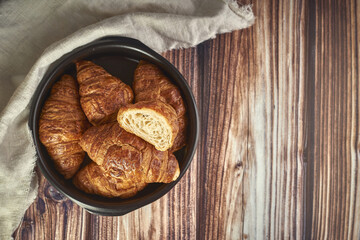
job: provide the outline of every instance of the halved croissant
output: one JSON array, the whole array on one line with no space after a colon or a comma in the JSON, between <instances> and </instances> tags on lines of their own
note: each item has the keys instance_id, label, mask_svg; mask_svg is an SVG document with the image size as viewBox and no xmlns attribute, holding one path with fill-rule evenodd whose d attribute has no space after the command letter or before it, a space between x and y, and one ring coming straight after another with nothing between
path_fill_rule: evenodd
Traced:
<instances>
[{"instance_id":1,"label":"halved croissant","mask_svg":"<svg viewBox=\"0 0 360 240\"><path fill-rule=\"evenodd\" d=\"M171 82L166 75L162 72L160 68L155 65L142 60L141 60L138 65L135 71L134 76L133 87L135 95L135 102L148 101L155 100L159 100L172 106L177 114L178 118L179 126L179 131L173 145L169 151L173 152L182 148L186 143L186 127L187 123L186 114L186 110L185 105L181 96L179 89L173 84Z\"/></svg>"},{"instance_id":2,"label":"halved croissant","mask_svg":"<svg viewBox=\"0 0 360 240\"><path fill-rule=\"evenodd\" d=\"M178 133L179 127L176 113L170 105L160 101L142 101L135 104L129 104L123 107L119 110L117 119L121 127L150 143L158 150L165 151L172 147L175 139Z\"/></svg>"},{"instance_id":3,"label":"halved croissant","mask_svg":"<svg viewBox=\"0 0 360 240\"><path fill-rule=\"evenodd\" d=\"M116 121L116 116L120 106L132 102L134 97L131 87L122 82L119 78L115 77L110 74L103 68L89 61L80 61L76 63L77 73L77 77L80 87L79 89L81 106L86 116L93 125L97 125L109 122Z\"/></svg>"},{"instance_id":4,"label":"halved croissant","mask_svg":"<svg viewBox=\"0 0 360 240\"><path fill-rule=\"evenodd\" d=\"M46 148L50 156L54 161L56 169L67 179L71 178L79 168L84 159L85 153L79 145L79 141L83 133L90 126L81 108L79 100L78 87L76 81L69 75L64 75L59 81L55 83L51 90L50 97L46 100L41 112L39 123L39 138Z\"/></svg>"},{"instance_id":5,"label":"halved croissant","mask_svg":"<svg viewBox=\"0 0 360 240\"><path fill-rule=\"evenodd\" d=\"M176 180L180 173L180 169L177 161L174 155L165 151L158 151L150 144L135 135L128 132L121 128L117 122L90 127L83 135L80 142L81 147L86 151L91 159L103 168L107 175L117 179L121 184L121 189L127 189L134 186L139 183L148 183L159 182L168 183Z\"/></svg>"}]
</instances>

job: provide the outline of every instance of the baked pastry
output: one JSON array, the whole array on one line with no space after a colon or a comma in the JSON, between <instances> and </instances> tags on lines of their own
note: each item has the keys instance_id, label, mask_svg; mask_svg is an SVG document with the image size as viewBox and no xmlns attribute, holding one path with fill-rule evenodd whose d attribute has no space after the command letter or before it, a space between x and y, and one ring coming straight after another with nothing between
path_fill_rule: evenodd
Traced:
<instances>
[{"instance_id":1,"label":"baked pastry","mask_svg":"<svg viewBox=\"0 0 360 240\"><path fill-rule=\"evenodd\" d=\"M101 166L96 164L95 162L91 162L83 168L74 176L73 181L74 185L81 190L87 193L91 194L95 194L107 197L113 197L128 198L134 196L139 191L143 189L147 184L143 182L134 182L133 185L127 187L123 183L122 178L113 177L105 171L105 169Z\"/></svg>"},{"instance_id":2,"label":"baked pastry","mask_svg":"<svg viewBox=\"0 0 360 240\"><path fill-rule=\"evenodd\" d=\"M80 103L83 110L89 121L94 125L98 125L109 122L116 121L116 116L120 106L132 102L134 97L131 87L122 82L119 78L115 77L110 74L103 68L89 61L80 61L76 63L77 75L77 80L79 83Z\"/></svg>"},{"instance_id":3,"label":"baked pastry","mask_svg":"<svg viewBox=\"0 0 360 240\"><path fill-rule=\"evenodd\" d=\"M168 183L176 180L180 173L180 169L177 161L174 155L165 151L158 151L150 144L135 135L128 132L121 128L117 122L94 126L88 129L83 135L80 141L81 147L87 152L89 156L96 164L100 165L108 177L112 177L117 179L119 189L128 189L140 183L153 183L155 182Z\"/></svg>"},{"instance_id":4,"label":"baked pastry","mask_svg":"<svg viewBox=\"0 0 360 240\"><path fill-rule=\"evenodd\" d=\"M177 136L179 128L178 124L177 115L174 109L170 105L158 100L156 101L141 101L134 104L129 104L123 107L119 110L117 119L121 127L150 143L159 151L165 151L172 147L176 136Z\"/></svg>"},{"instance_id":5,"label":"baked pastry","mask_svg":"<svg viewBox=\"0 0 360 240\"><path fill-rule=\"evenodd\" d=\"M55 168L67 179L71 178L76 173L84 159L85 153L79 144L80 139L84 131L90 126L80 106L78 88L76 81L69 75L64 75L60 80L53 85L49 98L46 100L41 112L39 123L39 136L40 140L46 148L48 153L55 163Z\"/></svg>"},{"instance_id":6,"label":"baked pastry","mask_svg":"<svg viewBox=\"0 0 360 240\"><path fill-rule=\"evenodd\" d=\"M187 123L186 114L186 110L185 105L181 96L179 89L173 84L171 82L167 76L162 72L160 68L155 65L142 60L138 64L134 74L133 88L135 95L135 102L159 100L172 106L177 114L178 118L179 131L173 145L169 151L173 152L182 148L186 143L186 127Z\"/></svg>"}]
</instances>

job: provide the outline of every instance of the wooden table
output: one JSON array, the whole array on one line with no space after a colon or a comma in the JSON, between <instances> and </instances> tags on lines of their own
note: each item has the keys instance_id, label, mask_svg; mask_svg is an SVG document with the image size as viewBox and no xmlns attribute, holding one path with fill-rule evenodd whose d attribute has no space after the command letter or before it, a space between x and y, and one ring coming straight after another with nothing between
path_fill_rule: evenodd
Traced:
<instances>
[{"instance_id":1,"label":"wooden table","mask_svg":"<svg viewBox=\"0 0 360 240\"><path fill-rule=\"evenodd\" d=\"M169 51L162 54L181 71L191 86L197 101L201 122L201 138L195 158L186 174L176 187L165 196L152 204L121 217L106 217L91 215L59 193L41 176L38 198L27 211L19 228L15 233L17 239L248 239L280 239L284 238L311 239L360 239L360 233L360 102L360 2L355 0L337 1L299 1L267 1L254 3L254 10L257 17L255 25L248 29L220 35L191 49Z\"/></svg>"}]
</instances>

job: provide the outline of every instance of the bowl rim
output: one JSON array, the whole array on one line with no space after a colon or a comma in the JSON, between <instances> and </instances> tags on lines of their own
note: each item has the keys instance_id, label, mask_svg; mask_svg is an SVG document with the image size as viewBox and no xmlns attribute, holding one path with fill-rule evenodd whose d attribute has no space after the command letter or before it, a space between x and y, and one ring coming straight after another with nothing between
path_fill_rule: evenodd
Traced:
<instances>
[{"instance_id":1,"label":"bowl rim","mask_svg":"<svg viewBox=\"0 0 360 240\"><path fill-rule=\"evenodd\" d=\"M199 116L194 96L190 87L185 79L179 71L166 59L138 40L132 38L116 36L106 36L74 49L70 53L66 53L49 66L34 93L32 98L28 123L36 149L37 163L42 173L49 182L52 185L60 192L73 201L91 213L110 216L120 216L142 207L160 198L166 194L179 182L186 172L192 161L198 145L200 128L199 123ZM98 201L84 201L84 198L72 195L65 186L58 182L46 166L42 154L40 147L42 144L39 139L37 125L42 106L41 105L41 97L50 90L45 87L47 83L64 67L63 64L73 59L75 55L88 51L93 51L98 47L110 46L113 45L119 45L130 51L136 51L146 55L165 68L178 77L176 81L180 81L183 86L182 93L185 89L190 100L187 102L188 108L191 106L193 123L192 130L195 130L193 144L187 147L186 157L184 156L185 162L184 166L180 173L179 177L173 182L167 184L155 193L148 196L143 199L131 201L127 203L111 204L99 204Z\"/></svg>"}]
</instances>

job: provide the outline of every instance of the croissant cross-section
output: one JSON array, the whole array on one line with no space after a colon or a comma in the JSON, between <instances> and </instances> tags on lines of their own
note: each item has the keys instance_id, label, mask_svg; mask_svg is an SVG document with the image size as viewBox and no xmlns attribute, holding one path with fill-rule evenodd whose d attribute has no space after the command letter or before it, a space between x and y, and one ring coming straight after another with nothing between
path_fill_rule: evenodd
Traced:
<instances>
[{"instance_id":1,"label":"croissant cross-section","mask_svg":"<svg viewBox=\"0 0 360 240\"><path fill-rule=\"evenodd\" d=\"M120 108L117 119L121 127L125 129L125 130L134 134L155 146L155 148L161 151L165 151L172 147L179 130L177 116L175 110L169 105L160 101L145 101L134 104L130 104Z\"/></svg>"}]
</instances>

